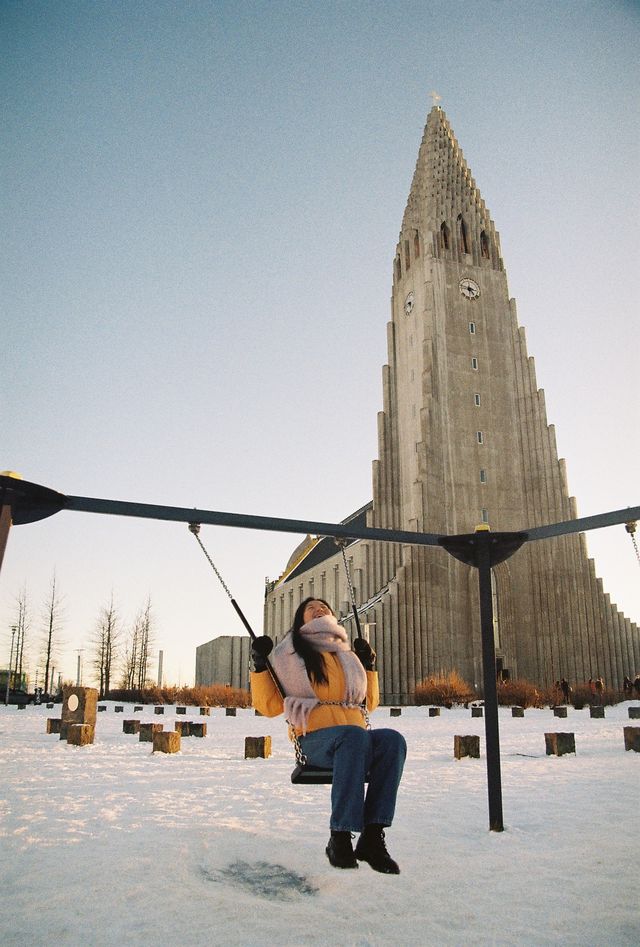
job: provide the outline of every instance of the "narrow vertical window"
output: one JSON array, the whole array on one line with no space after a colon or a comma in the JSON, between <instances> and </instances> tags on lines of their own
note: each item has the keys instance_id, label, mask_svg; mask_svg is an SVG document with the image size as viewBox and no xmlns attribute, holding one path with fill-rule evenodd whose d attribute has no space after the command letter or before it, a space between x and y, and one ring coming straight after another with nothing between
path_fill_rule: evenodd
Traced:
<instances>
[{"instance_id":1,"label":"narrow vertical window","mask_svg":"<svg viewBox=\"0 0 640 947\"><path fill-rule=\"evenodd\" d=\"M474 396L474 402L476 406L480 406L481 404L481 398L479 393L475 393Z\"/></svg>"},{"instance_id":2,"label":"narrow vertical window","mask_svg":"<svg viewBox=\"0 0 640 947\"><path fill-rule=\"evenodd\" d=\"M477 357L472 357L471 360L471 366L473 370L478 370L478 361Z\"/></svg>"},{"instance_id":3,"label":"narrow vertical window","mask_svg":"<svg viewBox=\"0 0 640 947\"><path fill-rule=\"evenodd\" d=\"M469 245L467 229L465 222L461 214L457 217L458 225L459 249L462 254L469 254Z\"/></svg>"},{"instance_id":4,"label":"narrow vertical window","mask_svg":"<svg viewBox=\"0 0 640 947\"><path fill-rule=\"evenodd\" d=\"M481 511L481 521L484 525L489 523L489 519L488 510L484 508Z\"/></svg>"},{"instance_id":5,"label":"narrow vertical window","mask_svg":"<svg viewBox=\"0 0 640 947\"><path fill-rule=\"evenodd\" d=\"M414 258L417 259L420 257L420 244L419 235L417 231L414 234Z\"/></svg>"},{"instance_id":6,"label":"narrow vertical window","mask_svg":"<svg viewBox=\"0 0 640 947\"><path fill-rule=\"evenodd\" d=\"M444 250L450 250L450 232L446 222L443 222L440 229L441 234L442 246Z\"/></svg>"},{"instance_id":7,"label":"narrow vertical window","mask_svg":"<svg viewBox=\"0 0 640 947\"><path fill-rule=\"evenodd\" d=\"M477 431L477 440L478 444L482 444L484 443L483 432L481 431Z\"/></svg>"},{"instance_id":8,"label":"narrow vertical window","mask_svg":"<svg viewBox=\"0 0 640 947\"><path fill-rule=\"evenodd\" d=\"M404 244L405 250L405 270L409 270L411 264L410 255L410 244L408 240L405 240Z\"/></svg>"},{"instance_id":9,"label":"narrow vertical window","mask_svg":"<svg viewBox=\"0 0 640 947\"><path fill-rule=\"evenodd\" d=\"M402 275L402 267L401 263L400 256L397 256L395 262L395 270L396 280L399 281Z\"/></svg>"},{"instance_id":10,"label":"narrow vertical window","mask_svg":"<svg viewBox=\"0 0 640 947\"><path fill-rule=\"evenodd\" d=\"M486 259L490 259L489 245L489 241L486 233L483 229L480 236L481 257Z\"/></svg>"},{"instance_id":11,"label":"narrow vertical window","mask_svg":"<svg viewBox=\"0 0 640 947\"><path fill-rule=\"evenodd\" d=\"M486 470L484 469L480 469L480 483L485 484L487 481Z\"/></svg>"},{"instance_id":12,"label":"narrow vertical window","mask_svg":"<svg viewBox=\"0 0 640 947\"><path fill-rule=\"evenodd\" d=\"M469 333L473 335L476 334L476 324L473 322L469 322Z\"/></svg>"}]
</instances>

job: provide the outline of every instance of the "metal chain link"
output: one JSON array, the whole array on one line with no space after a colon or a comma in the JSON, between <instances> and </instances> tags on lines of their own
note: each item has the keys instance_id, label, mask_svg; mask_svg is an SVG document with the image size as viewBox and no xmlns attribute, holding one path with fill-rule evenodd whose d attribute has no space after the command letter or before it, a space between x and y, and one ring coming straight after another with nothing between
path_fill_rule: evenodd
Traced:
<instances>
[{"instance_id":1,"label":"metal chain link","mask_svg":"<svg viewBox=\"0 0 640 947\"><path fill-rule=\"evenodd\" d=\"M224 590L232 601L233 596L213 561L207 551L199 536L200 524L196 523L190 523L188 527L196 539Z\"/></svg>"},{"instance_id":2,"label":"metal chain link","mask_svg":"<svg viewBox=\"0 0 640 947\"><path fill-rule=\"evenodd\" d=\"M630 522L625 524L625 529L629 534L631 538L632 542L638 562L640 563L640 552L636 538L635 533L637 524L634 520Z\"/></svg>"}]
</instances>

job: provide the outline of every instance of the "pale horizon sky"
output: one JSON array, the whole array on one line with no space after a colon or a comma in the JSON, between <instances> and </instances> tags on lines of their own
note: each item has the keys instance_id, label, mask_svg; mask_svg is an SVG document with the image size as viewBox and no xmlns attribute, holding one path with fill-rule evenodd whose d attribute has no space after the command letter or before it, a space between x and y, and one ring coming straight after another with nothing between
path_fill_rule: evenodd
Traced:
<instances>
[{"instance_id":1,"label":"pale horizon sky","mask_svg":"<svg viewBox=\"0 0 640 947\"><path fill-rule=\"evenodd\" d=\"M509 284L528 343L580 517L639 504L638 392L639 148L638 114L640 5L629 2L426 2L256 2L53 2L4 2L0 8L4 254L0 263L5 335L0 383L0 467L68 494L335 522L370 500L395 245L434 88L499 232ZM62 512L49 520L11 530L0 582L0 667L8 662L16 595L26 583L31 609L30 652L42 637L41 611L54 570L65 602L58 667L75 681L77 649L84 649L84 682L89 684L90 639L99 610L112 595L127 625L150 596L168 683L193 682L196 645L243 629L186 526ZM261 633L264 577L276 578L301 537L210 527L201 536L255 630ZM639 562L622 525L586 534L589 551L612 599L633 621L640 621Z\"/></svg>"}]
</instances>

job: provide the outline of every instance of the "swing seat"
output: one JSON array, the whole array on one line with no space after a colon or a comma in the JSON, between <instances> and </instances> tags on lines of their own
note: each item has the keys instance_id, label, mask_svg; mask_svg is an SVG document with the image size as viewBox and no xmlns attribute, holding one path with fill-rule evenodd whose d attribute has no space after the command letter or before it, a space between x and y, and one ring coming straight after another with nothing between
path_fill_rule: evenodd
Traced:
<instances>
[{"instance_id":1,"label":"swing seat","mask_svg":"<svg viewBox=\"0 0 640 947\"><path fill-rule=\"evenodd\" d=\"M325 768L314 766L310 764L302 764L298 763L295 767L291 775L291 782L294 784L305 784L309 785L328 784L332 784L333 773L332 769Z\"/></svg>"}]
</instances>

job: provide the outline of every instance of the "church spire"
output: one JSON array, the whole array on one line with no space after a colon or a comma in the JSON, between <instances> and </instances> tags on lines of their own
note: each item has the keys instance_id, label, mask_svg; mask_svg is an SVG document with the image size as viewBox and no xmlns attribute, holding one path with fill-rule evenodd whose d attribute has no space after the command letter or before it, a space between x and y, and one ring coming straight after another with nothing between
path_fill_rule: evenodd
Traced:
<instances>
[{"instance_id":1,"label":"church spire","mask_svg":"<svg viewBox=\"0 0 640 947\"><path fill-rule=\"evenodd\" d=\"M429 112L421 144L408 200L404 215L398 253L409 234L419 234L426 254L449 260L491 266L496 269L503 269L498 236L488 210L474 180L445 113L439 106L434 105Z\"/></svg>"}]
</instances>

